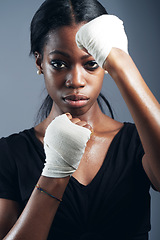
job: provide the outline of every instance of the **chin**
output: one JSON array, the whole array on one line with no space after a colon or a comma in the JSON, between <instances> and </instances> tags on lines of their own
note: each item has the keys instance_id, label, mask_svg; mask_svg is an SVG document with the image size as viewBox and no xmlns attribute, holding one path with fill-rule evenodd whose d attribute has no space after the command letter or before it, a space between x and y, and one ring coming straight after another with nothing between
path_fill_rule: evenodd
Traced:
<instances>
[{"instance_id":1,"label":"chin","mask_svg":"<svg viewBox=\"0 0 160 240\"><path fill-rule=\"evenodd\" d=\"M67 110L66 112L69 112L72 116L73 117L79 117L84 115L88 113L89 113L90 108L86 107L88 108L82 107L84 108L72 108Z\"/></svg>"}]
</instances>

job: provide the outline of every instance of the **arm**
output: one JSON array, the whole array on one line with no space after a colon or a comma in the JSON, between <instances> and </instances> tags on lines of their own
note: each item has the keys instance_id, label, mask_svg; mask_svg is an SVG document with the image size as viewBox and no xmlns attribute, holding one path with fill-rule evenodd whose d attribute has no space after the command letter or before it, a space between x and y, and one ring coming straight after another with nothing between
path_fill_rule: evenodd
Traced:
<instances>
[{"instance_id":1,"label":"arm","mask_svg":"<svg viewBox=\"0 0 160 240\"><path fill-rule=\"evenodd\" d=\"M59 205L58 201L43 193L35 189L34 190L24 210L14 226L4 239L5 240L17 240L21 239L26 240L30 239L31 240L42 240L47 239L48 234L53 220ZM58 198L62 198L65 189L69 181L69 177L57 179L53 178L48 178L41 176L38 183L43 188L50 193ZM14 212L14 208L6 210L8 211L8 217L12 215L12 212ZM10 227L14 224L15 219L13 219L11 225L7 227ZM5 232L5 223L3 219L4 230ZM8 204L6 204L6 208L8 208ZM15 216L14 218L16 218L16 213ZM7 218L6 222L7 224Z\"/></svg>"},{"instance_id":2,"label":"arm","mask_svg":"<svg viewBox=\"0 0 160 240\"><path fill-rule=\"evenodd\" d=\"M70 116L69 117L64 114L59 116L51 122L46 131L44 139L44 147L46 155L46 162L41 176L38 183L43 190L59 199L61 199L68 183L71 174L77 169L82 156L85 150L86 144L90 137L91 131L86 128L90 128L87 123L78 119L73 124L74 119ZM0 223L0 230L3 226L2 234L5 235L11 227L10 231L4 239L5 240L17 240L21 239L26 240L43 240L47 239L49 231L60 202L56 199L50 196L45 193L40 191L35 188L25 208L18 219L18 212L16 204L8 208L10 201L4 200L2 207L3 211L0 215L2 218L6 209L9 217L14 213L14 216L10 224L8 224L6 219L4 222L3 217ZM74 145L73 149L69 146L73 146ZM67 119L70 118L71 120Z\"/></svg>"},{"instance_id":3,"label":"arm","mask_svg":"<svg viewBox=\"0 0 160 240\"><path fill-rule=\"evenodd\" d=\"M160 105L155 98L149 89L138 70L130 56L124 52L119 49L113 48L111 51L104 64L104 69L107 70L114 80L122 95L126 103L136 125L145 153L142 161L144 169L145 170L153 185L160 191Z\"/></svg>"},{"instance_id":4,"label":"arm","mask_svg":"<svg viewBox=\"0 0 160 240\"><path fill-rule=\"evenodd\" d=\"M18 203L14 201L6 199L0 199L0 239L4 239L3 238L13 226L17 220L20 214L20 207Z\"/></svg>"},{"instance_id":5,"label":"arm","mask_svg":"<svg viewBox=\"0 0 160 240\"><path fill-rule=\"evenodd\" d=\"M118 87L126 103L133 118L140 136L145 153L142 161L144 169L156 189L160 191L160 106L159 104L147 86L128 53L128 41L124 29L123 22L115 16L109 15L103 15L99 17L81 27L76 36L77 45L82 49L86 49L95 59L101 67L108 71L111 76L114 80Z\"/></svg>"}]
</instances>

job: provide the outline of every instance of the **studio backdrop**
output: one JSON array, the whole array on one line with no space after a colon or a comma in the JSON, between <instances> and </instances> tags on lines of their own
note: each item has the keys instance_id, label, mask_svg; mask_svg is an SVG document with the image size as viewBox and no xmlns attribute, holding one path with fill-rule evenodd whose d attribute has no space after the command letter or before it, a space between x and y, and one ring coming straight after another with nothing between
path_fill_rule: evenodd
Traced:
<instances>
[{"instance_id":1,"label":"studio backdrop","mask_svg":"<svg viewBox=\"0 0 160 240\"><path fill-rule=\"evenodd\" d=\"M30 46L29 41L29 26L33 15L43 1L44 0L1 0L0 3L0 137L14 133L33 126L35 122L37 112L45 96L43 75L39 76L36 73L37 71L33 57L29 57ZM106 8L109 14L116 15L123 20L129 43L129 52L149 87L160 103L160 57L160 12L159 14L160 6L159 0L105 0L100 1ZM109 101L113 109L116 120L124 122L133 121L129 112L114 82L109 75L106 75L104 81L102 92ZM160 240L160 229L159 225L160 219L160 194L151 189L151 220L152 228L150 235L150 240Z\"/></svg>"}]
</instances>

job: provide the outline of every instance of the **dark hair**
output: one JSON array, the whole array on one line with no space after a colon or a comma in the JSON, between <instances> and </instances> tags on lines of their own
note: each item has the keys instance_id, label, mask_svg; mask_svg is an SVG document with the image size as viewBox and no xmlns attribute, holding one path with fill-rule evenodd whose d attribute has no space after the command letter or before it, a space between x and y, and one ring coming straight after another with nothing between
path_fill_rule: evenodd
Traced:
<instances>
[{"instance_id":1,"label":"dark hair","mask_svg":"<svg viewBox=\"0 0 160 240\"><path fill-rule=\"evenodd\" d=\"M107 13L104 7L96 0L45 0L35 14L32 20L30 28L31 36L30 34L31 42L31 47L30 54L34 54L37 52L43 55L43 50L46 40L47 42L48 33L53 30L57 29L63 26L70 26L74 23L78 24L84 22L88 22L99 16ZM38 116L39 118L41 115L41 120L46 117L47 117L51 109L53 102L49 95L48 95L44 101L39 111ZM104 100L108 107L111 115L113 119L113 113L109 103L102 94L98 95ZM98 102L102 110L102 104L101 106L99 99Z\"/></svg>"}]
</instances>

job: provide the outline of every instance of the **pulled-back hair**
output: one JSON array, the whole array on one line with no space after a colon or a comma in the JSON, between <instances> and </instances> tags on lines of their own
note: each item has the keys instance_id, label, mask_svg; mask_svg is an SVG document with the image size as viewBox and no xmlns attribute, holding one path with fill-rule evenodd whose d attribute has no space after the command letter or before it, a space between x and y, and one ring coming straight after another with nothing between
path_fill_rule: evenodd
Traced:
<instances>
[{"instance_id":1,"label":"pulled-back hair","mask_svg":"<svg viewBox=\"0 0 160 240\"><path fill-rule=\"evenodd\" d=\"M99 16L107 13L104 7L96 0L45 0L35 14L31 22L30 31L30 35L31 45L30 54L35 54L35 52L40 53L43 57L43 51L46 40L47 42L48 35L50 31L55 30L63 26L71 26L74 24L78 24L84 22L88 22ZM39 111L38 116L42 120L47 117L52 107L53 101L48 94ZM113 113L111 108L107 100L101 93L100 95L107 105L111 114L113 119ZM99 100L98 98L98 102L102 110L103 110Z\"/></svg>"},{"instance_id":2,"label":"pulled-back hair","mask_svg":"<svg viewBox=\"0 0 160 240\"><path fill-rule=\"evenodd\" d=\"M33 54L37 51L38 52L42 54L43 52L43 47L49 32L52 30L55 30L63 26L70 26L74 23L78 24L84 22L88 22L99 16L103 14L107 14L106 10L105 9L98 1L94 0L46 0L40 7L35 14L32 20L30 29L31 31L31 49L30 53Z\"/></svg>"}]
</instances>

